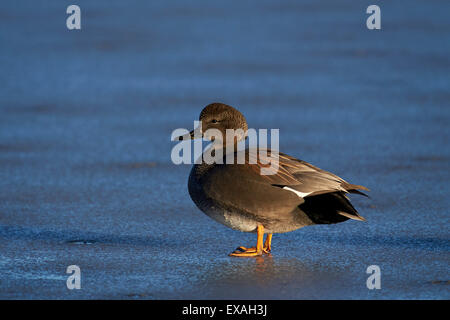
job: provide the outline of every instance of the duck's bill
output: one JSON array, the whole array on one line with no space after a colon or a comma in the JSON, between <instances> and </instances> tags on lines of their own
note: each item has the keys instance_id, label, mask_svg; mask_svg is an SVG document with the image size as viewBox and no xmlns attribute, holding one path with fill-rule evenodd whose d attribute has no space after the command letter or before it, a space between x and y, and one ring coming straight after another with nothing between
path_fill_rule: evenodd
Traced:
<instances>
[{"instance_id":1,"label":"duck's bill","mask_svg":"<svg viewBox=\"0 0 450 320\"><path fill-rule=\"evenodd\" d=\"M190 140L195 139L195 130L192 130L191 132L184 135L178 137L176 140L180 141L185 140Z\"/></svg>"}]
</instances>

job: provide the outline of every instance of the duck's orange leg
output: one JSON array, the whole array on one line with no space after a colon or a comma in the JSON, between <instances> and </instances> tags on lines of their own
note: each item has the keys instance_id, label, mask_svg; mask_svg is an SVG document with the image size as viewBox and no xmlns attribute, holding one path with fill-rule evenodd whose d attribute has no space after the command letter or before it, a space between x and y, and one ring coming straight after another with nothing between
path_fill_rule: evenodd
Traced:
<instances>
[{"instance_id":1,"label":"duck's orange leg","mask_svg":"<svg viewBox=\"0 0 450 320\"><path fill-rule=\"evenodd\" d=\"M270 254L271 250L271 248L272 234L267 234L267 236L263 246L262 251L265 254ZM233 253L241 253L243 252L248 253L252 253L256 252L256 247L247 248L242 246L238 247Z\"/></svg>"},{"instance_id":2,"label":"duck's orange leg","mask_svg":"<svg viewBox=\"0 0 450 320\"><path fill-rule=\"evenodd\" d=\"M237 248L235 251L230 254L230 256L243 257L248 257L261 256L263 252L263 246L264 228L262 225L258 225L257 228L257 242L256 247L249 248L241 247Z\"/></svg>"},{"instance_id":3,"label":"duck's orange leg","mask_svg":"<svg viewBox=\"0 0 450 320\"><path fill-rule=\"evenodd\" d=\"M268 234L265 241L263 249L264 252L268 254L269 253L271 252L271 248L272 234Z\"/></svg>"},{"instance_id":4,"label":"duck's orange leg","mask_svg":"<svg viewBox=\"0 0 450 320\"><path fill-rule=\"evenodd\" d=\"M272 234L267 234L266 241L265 239L264 245L262 249L263 253L268 254L271 252L271 246ZM240 246L234 251L247 252L256 252L256 247L247 248L242 246Z\"/></svg>"}]
</instances>

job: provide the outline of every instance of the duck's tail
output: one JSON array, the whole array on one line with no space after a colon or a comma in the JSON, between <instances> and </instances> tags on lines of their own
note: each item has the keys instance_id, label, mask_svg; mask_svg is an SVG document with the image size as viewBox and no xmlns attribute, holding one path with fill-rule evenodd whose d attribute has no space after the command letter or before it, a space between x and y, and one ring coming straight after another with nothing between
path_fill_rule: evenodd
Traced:
<instances>
[{"instance_id":1,"label":"duck's tail","mask_svg":"<svg viewBox=\"0 0 450 320\"><path fill-rule=\"evenodd\" d=\"M298 206L315 224L330 224L342 222L350 219L362 221L366 221L357 211L350 202L344 192L332 192L309 197L305 197L305 202ZM358 191L352 193L363 193Z\"/></svg>"}]
</instances>

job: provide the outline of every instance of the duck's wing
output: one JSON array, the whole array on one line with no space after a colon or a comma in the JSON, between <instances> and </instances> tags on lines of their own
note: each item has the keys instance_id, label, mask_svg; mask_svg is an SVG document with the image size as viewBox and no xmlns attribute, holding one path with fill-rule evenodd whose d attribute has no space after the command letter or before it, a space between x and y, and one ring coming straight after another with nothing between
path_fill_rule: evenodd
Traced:
<instances>
[{"instance_id":1,"label":"duck's wing","mask_svg":"<svg viewBox=\"0 0 450 320\"><path fill-rule=\"evenodd\" d=\"M350 202L345 193L355 193L368 196L357 189L368 190L366 187L349 183L343 179L336 175L316 167L304 161L292 157L282 153L272 158L269 152L265 153L257 154L257 161L249 155L249 160L248 167L260 172L263 167L267 173L268 161L272 161L271 167L274 169L269 175L260 175L260 179L264 179L273 186L279 187L283 191L295 194L303 201L298 207L315 223L333 223L342 221L348 218L363 221L365 220L357 211Z\"/></svg>"},{"instance_id":2,"label":"duck's wing","mask_svg":"<svg viewBox=\"0 0 450 320\"><path fill-rule=\"evenodd\" d=\"M247 153L244 164L239 164L235 158L235 164L216 164L209 169L207 174L200 175L202 192L209 198L217 202L222 206L231 209L237 209L268 219L279 219L285 214L289 214L299 206L304 205L308 209L308 199L312 199L312 203L324 194L331 194L325 202L332 207L338 202L336 213L349 217L359 219L355 210L349 205L341 205L340 203L350 203L344 194L358 188L365 189L365 187L352 185L335 175L315 167L305 162L280 153L278 157L270 158L270 150L266 155ZM270 168L275 170L270 174L261 174L261 169L271 170Z\"/></svg>"},{"instance_id":3,"label":"duck's wing","mask_svg":"<svg viewBox=\"0 0 450 320\"><path fill-rule=\"evenodd\" d=\"M260 174L261 178L272 185L284 188L290 191L297 192L298 196L305 198L305 197L334 192L355 193L366 195L357 189L370 191L366 187L359 185L351 184L334 174L314 166L306 162L284 154L280 153L272 158L270 150L257 154L249 152L247 165L256 172L262 172L263 167L268 174Z\"/></svg>"}]
</instances>

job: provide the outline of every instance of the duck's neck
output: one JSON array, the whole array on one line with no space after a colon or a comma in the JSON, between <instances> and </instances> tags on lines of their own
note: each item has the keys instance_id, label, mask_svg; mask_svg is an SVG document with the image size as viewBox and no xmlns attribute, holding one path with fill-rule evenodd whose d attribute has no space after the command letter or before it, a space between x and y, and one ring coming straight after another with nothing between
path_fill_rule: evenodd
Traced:
<instances>
[{"instance_id":1,"label":"duck's neck","mask_svg":"<svg viewBox=\"0 0 450 320\"><path fill-rule=\"evenodd\" d=\"M215 143L214 142L208 146L202 154L196 161L195 163L196 170L204 171L213 166L219 164L225 164L227 157L234 157L234 155L240 146L237 142L233 144L229 144Z\"/></svg>"}]
</instances>

